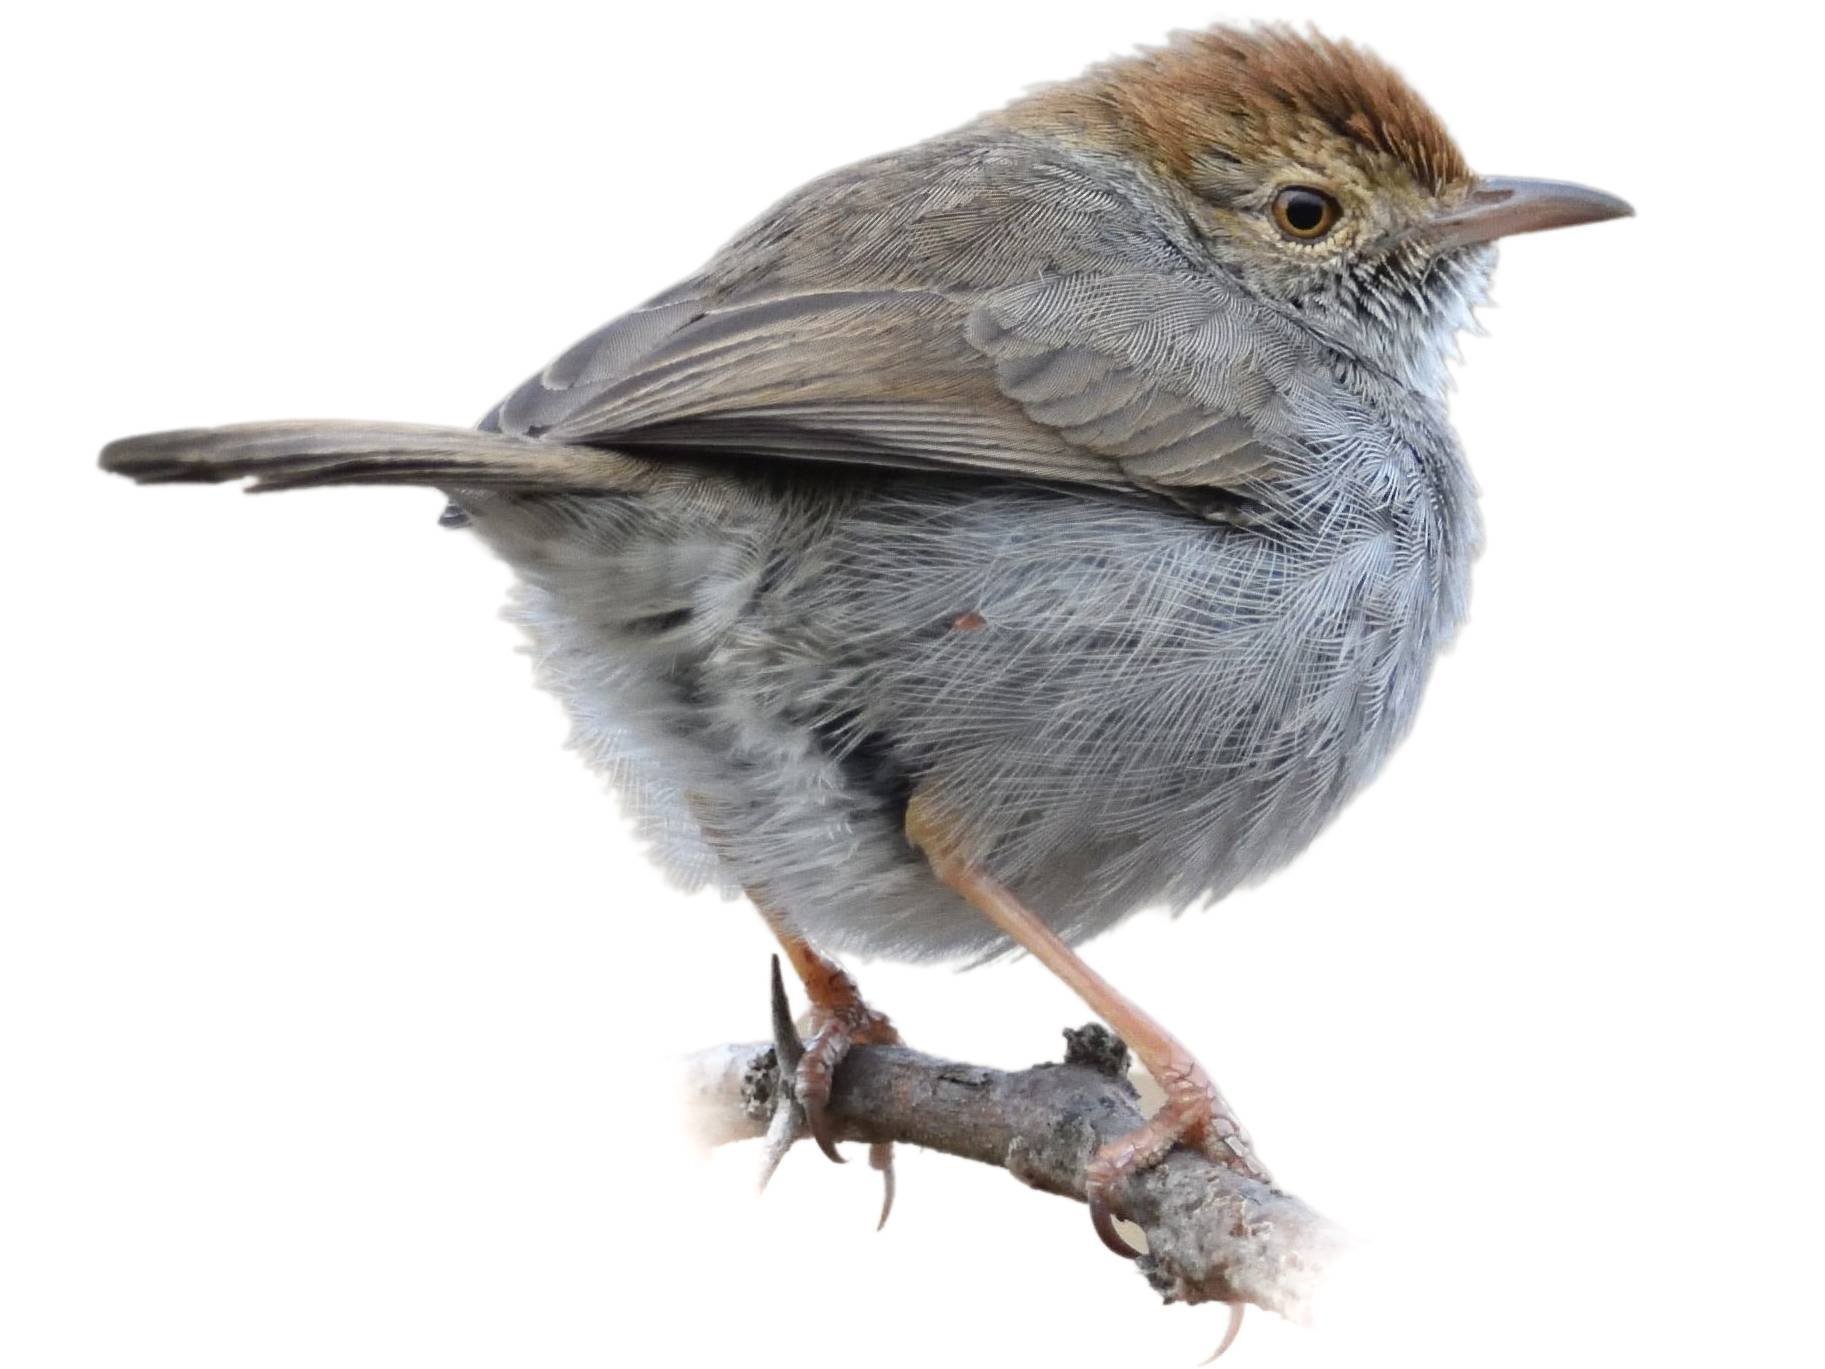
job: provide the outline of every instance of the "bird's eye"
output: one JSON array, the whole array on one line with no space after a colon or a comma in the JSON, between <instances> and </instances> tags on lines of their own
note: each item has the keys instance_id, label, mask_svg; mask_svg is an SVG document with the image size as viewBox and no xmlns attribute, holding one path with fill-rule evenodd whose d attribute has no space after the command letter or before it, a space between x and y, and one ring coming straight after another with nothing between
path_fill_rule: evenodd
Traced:
<instances>
[{"instance_id":1,"label":"bird's eye","mask_svg":"<svg viewBox=\"0 0 1825 1369\"><path fill-rule=\"evenodd\" d=\"M1273 201L1272 210L1276 224L1286 236L1301 241L1316 241L1331 231L1341 214L1340 206L1334 198L1322 191L1307 186L1290 186L1280 190Z\"/></svg>"}]
</instances>

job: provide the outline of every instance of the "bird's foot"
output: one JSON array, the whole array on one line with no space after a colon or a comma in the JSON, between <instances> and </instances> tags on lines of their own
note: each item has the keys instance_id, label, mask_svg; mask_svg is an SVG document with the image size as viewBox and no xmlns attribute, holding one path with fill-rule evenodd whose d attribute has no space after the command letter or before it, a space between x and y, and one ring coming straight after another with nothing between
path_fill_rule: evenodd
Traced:
<instances>
[{"instance_id":1,"label":"bird's foot","mask_svg":"<svg viewBox=\"0 0 1825 1369\"><path fill-rule=\"evenodd\" d=\"M824 1154L837 1163L845 1162L835 1146L835 1131L828 1108L837 1069L855 1045L901 1045L901 1038L887 1016L868 1006L850 976L832 963L818 956L808 972L805 964L798 965L811 999L802 1042L790 1015L777 958L773 962L773 1013L777 1055L782 1078L790 1077L791 1103L801 1110L806 1127ZM891 1212L895 1191L892 1143L879 1140L870 1144L870 1165L883 1175L883 1203L877 1226L884 1226Z\"/></svg>"},{"instance_id":2,"label":"bird's foot","mask_svg":"<svg viewBox=\"0 0 1825 1369\"><path fill-rule=\"evenodd\" d=\"M1127 1176L1155 1165L1181 1140L1193 1145L1225 1166L1265 1183L1272 1182L1237 1119L1203 1068L1180 1042L1099 974L1009 888L970 858L966 836L932 799L921 792L908 807L905 830L910 843L925 853L935 875L1079 994L1144 1065L1166 1094L1165 1104L1144 1125L1098 1149L1086 1169L1086 1197L1096 1231L1109 1248L1129 1258L1139 1254L1115 1230L1112 1207ZM1229 1327L1213 1359L1232 1345L1241 1325L1243 1303L1231 1302Z\"/></svg>"},{"instance_id":3,"label":"bird's foot","mask_svg":"<svg viewBox=\"0 0 1825 1369\"><path fill-rule=\"evenodd\" d=\"M1086 1170L1086 1196L1096 1233L1113 1252L1131 1258L1140 1254L1115 1229L1110 1200L1119 1184L1132 1174L1157 1165L1176 1144L1185 1143L1241 1175L1266 1183L1272 1178L1256 1156L1250 1140L1212 1080L1197 1061L1179 1051L1170 1066L1154 1073L1166 1095L1164 1103L1144 1125L1100 1147Z\"/></svg>"},{"instance_id":4,"label":"bird's foot","mask_svg":"<svg viewBox=\"0 0 1825 1369\"><path fill-rule=\"evenodd\" d=\"M1271 1176L1255 1155L1249 1137L1202 1066L1167 1036L1172 1051L1171 1064L1151 1072L1166 1094L1164 1103L1144 1125L1102 1146L1091 1159L1086 1172L1086 1197L1095 1231L1109 1249L1129 1259L1140 1255L1115 1228L1110 1199L1123 1180L1160 1162L1177 1143L1193 1146L1212 1160L1250 1178L1271 1184ZM1206 1365L1223 1356L1240 1334L1245 1304L1237 1300L1229 1304L1229 1319L1224 1335Z\"/></svg>"},{"instance_id":5,"label":"bird's foot","mask_svg":"<svg viewBox=\"0 0 1825 1369\"><path fill-rule=\"evenodd\" d=\"M794 1090L799 1103L805 1110L808 1127L821 1150L834 1162L844 1162L836 1147L828 1107L836 1070L855 1045L901 1045L900 1035L885 1015L869 1007L846 972L835 970L824 1000L814 998L807 1014L805 1048L795 1073Z\"/></svg>"}]
</instances>

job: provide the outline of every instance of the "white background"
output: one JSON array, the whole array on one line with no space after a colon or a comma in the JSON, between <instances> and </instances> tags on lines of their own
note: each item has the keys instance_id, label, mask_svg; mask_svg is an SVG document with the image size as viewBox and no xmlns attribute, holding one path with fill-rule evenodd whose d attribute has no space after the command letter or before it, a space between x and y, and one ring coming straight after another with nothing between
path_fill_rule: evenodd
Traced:
<instances>
[{"instance_id":1,"label":"white background","mask_svg":"<svg viewBox=\"0 0 1825 1369\"><path fill-rule=\"evenodd\" d=\"M8 22L5 105L5 842L0 995L0 1364L107 1366L1193 1364L1221 1331L1220 1311L1165 1308L1094 1240L1082 1209L941 1156L904 1156L899 1213L876 1237L874 1175L799 1151L761 1202L742 1149L702 1162L679 1139L663 1089L670 1054L764 1030L767 936L746 908L671 892L643 864L496 613L508 576L467 536L438 530L433 492L341 490L249 501L230 489L138 490L92 470L99 444L127 432L251 418L335 415L465 423L571 339L678 278L775 197L825 168L950 127L1029 84L1213 15L1200 4L352 5L66 5ZM1816 1363L1818 1254L1818 360L1816 111L1800 109L1819 35L1743 4L1696 24L1665 8L1353 4L1285 10L1376 45L1437 104L1480 170L1582 179L1633 199L1637 220L1512 243L1454 404L1485 493L1489 536L1469 629L1438 672L1417 732L1377 785L1290 871L1202 916L1138 919L1092 946L1091 959L1201 1049L1283 1180L1362 1238L1316 1331L1251 1318L1236 1364ZM1048 1057L1084 1011L1030 961L979 971L864 965L863 984L923 1048L1008 1066Z\"/></svg>"}]
</instances>

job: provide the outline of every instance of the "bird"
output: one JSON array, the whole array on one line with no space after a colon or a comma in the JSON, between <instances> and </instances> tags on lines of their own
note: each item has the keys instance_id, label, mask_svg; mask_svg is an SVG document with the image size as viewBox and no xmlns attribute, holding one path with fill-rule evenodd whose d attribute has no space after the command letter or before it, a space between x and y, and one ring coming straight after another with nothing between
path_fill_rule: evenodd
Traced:
<instances>
[{"instance_id":1,"label":"bird","mask_svg":"<svg viewBox=\"0 0 1825 1369\"><path fill-rule=\"evenodd\" d=\"M1446 409L1456 342L1486 298L1499 238L1629 216L1624 200L1577 184L1475 175L1441 120L1394 68L1365 48L1306 29L1269 25L1182 32L1029 92L957 129L820 177L764 211L694 274L567 348L469 428L368 421L263 422L126 437L102 450L102 467L146 483L248 480L256 492L342 484L432 486L448 500L441 521L480 538L516 572L511 609L588 762L611 780L649 851L679 882L748 897L771 928L812 1005L793 1088L815 1140L834 1159L831 1081L851 1048L901 1039L836 957L979 961L1024 950L1066 983L1124 1040L1166 1096L1146 1124L1095 1152L1085 1182L1094 1230L1117 1253L1134 1254L1115 1227L1123 1180L1183 1143L1263 1183L1272 1179L1232 1109L1189 1048L1083 959L1079 945L1143 908L1206 906L1294 858L1368 782L1413 723L1433 662L1463 623L1481 531L1475 485Z\"/></svg>"}]
</instances>

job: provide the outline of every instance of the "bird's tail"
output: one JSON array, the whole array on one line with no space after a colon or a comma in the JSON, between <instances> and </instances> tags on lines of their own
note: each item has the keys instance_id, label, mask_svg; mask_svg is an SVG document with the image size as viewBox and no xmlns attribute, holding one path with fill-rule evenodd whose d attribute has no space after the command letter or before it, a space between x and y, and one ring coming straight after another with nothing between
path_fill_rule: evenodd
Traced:
<instances>
[{"instance_id":1,"label":"bird's tail","mask_svg":"<svg viewBox=\"0 0 1825 1369\"><path fill-rule=\"evenodd\" d=\"M461 428L359 421L283 421L170 431L120 439L105 446L100 457L101 468L147 483L216 482L251 477L254 492L335 484L411 484L453 489L522 489L604 493L637 491L652 486L659 474L650 464L614 451Z\"/></svg>"}]
</instances>

